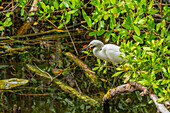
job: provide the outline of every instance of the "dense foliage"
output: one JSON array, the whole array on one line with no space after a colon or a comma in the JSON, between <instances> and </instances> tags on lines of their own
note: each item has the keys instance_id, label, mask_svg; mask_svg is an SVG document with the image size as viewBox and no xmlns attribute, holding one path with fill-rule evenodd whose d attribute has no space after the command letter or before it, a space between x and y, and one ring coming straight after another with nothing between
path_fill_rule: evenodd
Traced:
<instances>
[{"instance_id":1,"label":"dense foliage","mask_svg":"<svg viewBox=\"0 0 170 113\"><path fill-rule=\"evenodd\" d=\"M4 79L12 77L29 79L33 90L31 93L36 93L36 87L40 87L38 92L43 93L44 86L38 85L50 82L47 80L43 83L39 76L35 76L33 72L27 70L26 64L32 64L36 63L43 70L52 74L65 83L72 84L69 79L77 81L76 85L73 86L81 89L83 93L95 98L101 102L103 94L111 87L112 77L119 76L118 86L129 81L137 82L146 86L153 84L152 90L159 96L159 102L164 102L170 99L170 53L169 49L170 41L170 6L169 2L156 1L138 0L92 0L87 1L75 0L46 0L37 2L38 9L34 12L29 12L32 2L28 0L19 0L14 2L17 8L13 10L5 10L1 11L4 8L0 7L0 15L2 17L0 23L0 32L2 37L0 37L1 59L2 63L0 64L1 74L1 79ZM79 68L69 59L61 55L61 50L64 52L69 51L75 54L74 47L69 42L73 40L76 44L76 41L83 41L88 40L89 43L92 39L97 39L101 40L105 43L113 43L121 47L121 51L125 53L128 60L116 66L116 72L105 63L103 66L99 59L93 58L89 58L94 56L90 54L89 51L85 51L82 56L86 54L90 56L87 58L83 59L96 73L100 79L98 87L97 87L84 75L84 71ZM53 104L60 103L58 112L66 111L71 112L87 112L96 111L100 112L101 107L94 107L86 103L82 100L66 93L62 93L61 89L54 89L55 90L46 89L45 92L51 92L56 94L58 96L51 95L48 97L56 99ZM29 21L27 19L33 17L33 21L30 26L25 28L32 28L25 33L34 33L36 28L39 32L54 29L59 30L52 35L57 34L57 36L64 34L64 36L56 39L45 39L38 38L34 40L34 37L28 37L20 39L16 37L9 37L13 35L18 35L18 28L19 25ZM119 107L112 106L112 110L115 111L118 109L123 111L134 112L143 111L147 112L146 108L140 107L143 105L143 107L148 106L147 99L145 104L139 105L135 102L138 106L133 107L133 109L128 109L128 102L122 102L131 97L122 97L123 99L115 99L119 102L114 102ZM27 47L27 50L5 54L2 52L19 47ZM74 31L71 40L69 35L62 31L67 29L67 25L70 32ZM57 76L52 70L56 67L61 70ZM80 33L78 37L74 36L77 28ZM80 49L84 47L77 42L76 47ZM41 47L43 39L47 48ZM52 113L56 111L55 107L50 107ZM82 33L86 35L88 34L87 38L83 38ZM142 103L139 98L139 94L136 93L138 100ZM52 88L59 87L55 84ZM51 100L47 97L48 102L49 104ZM53 58L57 52L57 58ZM36 110L35 102L33 106ZM123 104L127 108L122 108ZM97 64L93 65L95 60ZM28 90L24 93L30 93ZM135 58L131 57L135 54ZM8 97L6 95L6 102ZM9 36L8 38L4 37L5 36ZM56 51L53 50L55 47ZM58 93L54 92L57 90Z\"/></svg>"}]
</instances>

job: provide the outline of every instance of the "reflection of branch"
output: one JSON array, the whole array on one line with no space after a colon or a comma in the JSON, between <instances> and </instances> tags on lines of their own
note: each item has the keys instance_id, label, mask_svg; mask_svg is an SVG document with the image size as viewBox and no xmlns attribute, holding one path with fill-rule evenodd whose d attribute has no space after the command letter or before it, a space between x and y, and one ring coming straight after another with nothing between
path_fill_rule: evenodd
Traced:
<instances>
[{"instance_id":1,"label":"reflection of branch","mask_svg":"<svg viewBox=\"0 0 170 113\"><path fill-rule=\"evenodd\" d=\"M114 89L111 89L107 92L108 93L104 95L103 99L105 102L109 100L114 96L119 94L129 92L133 92L137 90L143 91L140 93L141 96L148 95L148 93L150 97L154 102L157 107L158 111L162 112L163 113L170 113L165 107L164 105L156 102L156 101L158 98L155 94L149 94L149 90L149 89L152 85L147 86L149 87L145 87L145 86L140 84L136 82L129 82L129 83L119 86Z\"/></svg>"}]
</instances>

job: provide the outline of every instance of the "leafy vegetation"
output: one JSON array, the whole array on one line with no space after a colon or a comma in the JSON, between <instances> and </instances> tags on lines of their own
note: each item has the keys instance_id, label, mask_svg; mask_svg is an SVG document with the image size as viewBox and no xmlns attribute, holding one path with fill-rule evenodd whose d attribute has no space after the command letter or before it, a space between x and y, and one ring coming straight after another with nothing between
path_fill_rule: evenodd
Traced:
<instances>
[{"instance_id":1,"label":"leafy vegetation","mask_svg":"<svg viewBox=\"0 0 170 113\"><path fill-rule=\"evenodd\" d=\"M36 112L45 106L44 111L49 112L101 112L103 95L109 90L114 76L119 76L119 80L117 82L116 86L129 82L127 81L137 82L146 86L152 84L152 91L159 97L158 101L163 103L166 101L170 100L170 53L169 49L170 41L170 5L168 1L164 1L130 0L119 1L115 0L92 0L88 1L74 0L43 0L45 1L38 0L32 2L27 0L20 0L13 2L4 1L0 8L0 15L1 19L0 24L0 31L1 35L0 40L0 66L1 74L0 79L18 78L27 79L29 80L29 84L25 85L24 88L17 87L12 90L0 90L1 94L0 111L12 110L13 105L17 104L23 108L27 101L31 104L24 110L28 110L31 112ZM126 54L127 62L123 62L116 66L116 73L111 64L107 63L103 65L101 60L94 57L88 50L81 53L76 52L93 39L99 39L106 43L111 43L121 46L121 51ZM123 93L114 98L115 102L111 103L111 110L114 112L153 112L148 108L151 107L156 109L151 102L148 96L140 97L138 92L133 93L128 93L126 97ZM48 73L57 80L77 90L79 93L73 91L70 95L63 88L46 78L38 76L35 72L27 67L29 65L33 65L42 71ZM95 76L87 73L75 63L64 52L69 52L76 55L89 66L92 70L96 72ZM80 93L87 95L101 104L98 106L88 104L88 102L77 96ZM91 78L96 76L99 79L97 85ZM25 98L25 102L23 96L24 94L31 97L31 101L29 98ZM34 2L38 2L36 6L31 10ZM133 106L128 110L129 105ZM133 59L133 55L137 56ZM130 102L126 100L130 98ZM123 58L125 56L119 56ZM22 98L18 100L18 97Z\"/></svg>"}]
</instances>

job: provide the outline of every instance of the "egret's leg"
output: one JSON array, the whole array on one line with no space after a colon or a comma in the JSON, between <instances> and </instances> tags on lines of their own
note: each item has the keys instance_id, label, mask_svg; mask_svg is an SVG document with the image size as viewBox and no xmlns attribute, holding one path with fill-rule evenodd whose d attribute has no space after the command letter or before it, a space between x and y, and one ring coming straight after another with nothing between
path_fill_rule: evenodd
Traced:
<instances>
[{"instance_id":1,"label":"egret's leg","mask_svg":"<svg viewBox=\"0 0 170 113\"><path fill-rule=\"evenodd\" d=\"M115 78L114 76L113 85L112 83L111 89L112 89L118 78L118 76L116 76Z\"/></svg>"},{"instance_id":2,"label":"egret's leg","mask_svg":"<svg viewBox=\"0 0 170 113\"><path fill-rule=\"evenodd\" d=\"M111 87L111 89L112 89L118 78L118 76L114 77L113 83ZM116 68L114 64L113 65L114 69L114 73L116 73Z\"/></svg>"}]
</instances>

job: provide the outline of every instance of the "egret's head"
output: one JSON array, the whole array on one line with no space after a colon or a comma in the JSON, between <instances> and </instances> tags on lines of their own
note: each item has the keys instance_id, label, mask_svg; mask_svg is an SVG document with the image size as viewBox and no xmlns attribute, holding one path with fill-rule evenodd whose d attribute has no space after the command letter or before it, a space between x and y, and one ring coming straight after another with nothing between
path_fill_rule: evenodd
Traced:
<instances>
[{"instance_id":1,"label":"egret's head","mask_svg":"<svg viewBox=\"0 0 170 113\"><path fill-rule=\"evenodd\" d=\"M97 40L93 40L89 43L90 44L81 50L82 51L83 51L90 47L103 47L104 45L101 41Z\"/></svg>"}]
</instances>

